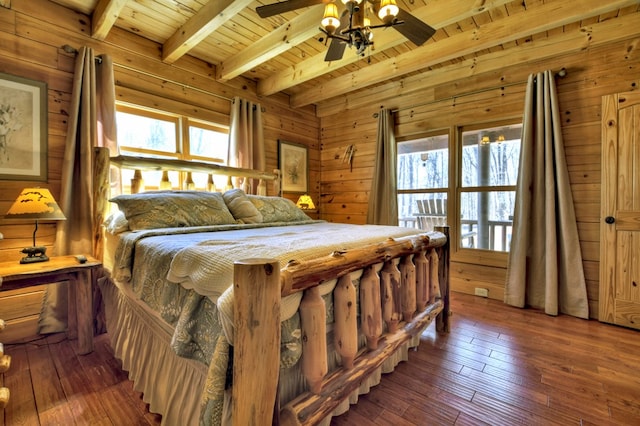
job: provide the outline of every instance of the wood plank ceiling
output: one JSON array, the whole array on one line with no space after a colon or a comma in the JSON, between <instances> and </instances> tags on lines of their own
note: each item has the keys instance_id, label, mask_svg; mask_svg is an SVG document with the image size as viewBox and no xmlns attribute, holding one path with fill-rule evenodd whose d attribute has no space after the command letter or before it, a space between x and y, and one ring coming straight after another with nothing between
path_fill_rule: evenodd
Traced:
<instances>
[{"instance_id":1,"label":"wood plank ceiling","mask_svg":"<svg viewBox=\"0 0 640 426\"><path fill-rule=\"evenodd\" d=\"M293 107L334 102L345 103L354 93L392 97L396 87L417 79L444 82L487 71L495 71L518 62L530 62L574 50L585 49L592 45L629 37L640 32L640 0L396 0L400 7L437 29L435 36L419 48L406 40L399 32L387 28L374 30L374 47L363 59L347 48L342 61L324 62L327 46L319 39L324 35L318 30L324 7L317 5L265 19L260 18L254 10L260 5L273 3L278 0L52 0L57 3L92 17L92 37L103 40L114 26L162 44L164 62L172 63L184 55L194 56L216 66L216 80L224 82L241 75L257 81L258 96L266 96L278 92L288 93Z\"/></svg>"}]
</instances>

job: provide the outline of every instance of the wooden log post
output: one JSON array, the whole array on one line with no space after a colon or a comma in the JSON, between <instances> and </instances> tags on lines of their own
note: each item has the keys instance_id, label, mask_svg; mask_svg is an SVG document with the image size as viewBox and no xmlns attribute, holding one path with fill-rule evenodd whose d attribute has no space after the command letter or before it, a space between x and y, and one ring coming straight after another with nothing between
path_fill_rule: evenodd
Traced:
<instances>
[{"instance_id":1,"label":"wooden log post","mask_svg":"<svg viewBox=\"0 0 640 426\"><path fill-rule=\"evenodd\" d=\"M438 226L435 230L442 233L446 236L446 243L438 249L440 253L438 260L439 261L438 274L438 286L443 302L443 309L436 319L436 331L450 333L450 323L449 318L451 314L450 307L450 287L449 283L450 263L450 235L448 226Z\"/></svg>"},{"instance_id":2,"label":"wooden log post","mask_svg":"<svg viewBox=\"0 0 640 426\"><path fill-rule=\"evenodd\" d=\"M104 247L105 241L103 224L108 212L109 186L109 149L104 147L94 147L93 164L93 225L93 256L102 262L104 255Z\"/></svg>"},{"instance_id":3,"label":"wooden log post","mask_svg":"<svg viewBox=\"0 0 640 426\"><path fill-rule=\"evenodd\" d=\"M358 334L357 315L356 290L351 278L351 273L343 276L339 279L333 292L334 300L334 340L336 351L340 356L343 368L348 369L353 368L353 364L358 348Z\"/></svg>"},{"instance_id":4,"label":"wooden log post","mask_svg":"<svg viewBox=\"0 0 640 426\"><path fill-rule=\"evenodd\" d=\"M303 351L301 362L302 362L302 370L312 393L316 394L320 393L322 386L322 382L328 371L326 334L326 307L324 301L320 295L318 286L305 290L304 295L299 305L301 324Z\"/></svg>"},{"instance_id":5,"label":"wooden log post","mask_svg":"<svg viewBox=\"0 0 640 426\"><path fill-rule=\"evenodd\" d=\"M172 184L169 178L169 171L165 170L162 173L161 179L159 185L159 189L162 190L169 190L172 188Z\"/></svg>"},{"instance_id":6,"label":"wooden log post","mask_svg":"<svg viewBox=\"0 0 640 426\"><path fill-rule=\"evenodd\" d=\"M401 274L397 266L399 259L394 259L386 261L381 273L381 294L383 319L387 325L387 329L391 334L397 331L401 311L400 300L401 296L400 292L401 278Z\"/></svg>"},{"instance_id":7,"label":"wooden log post","mask_svg":"<svg viewBox=\"0 0 640 426\"><path fill-rule=\"evenodd\" d=\"M382 334L382 307L380 289L380 279L378 273L383 268L383 263L380 263L366 267L360 280L360 299L361 321L361 329L367 340L367 349L372 350L377 349L379 339Z\"/></svg>"},{"instance_id":8,"label":"wooden log post","mask_svg":"<svg viewBox=\"0 0 640 426\"><path fill-rule=\"evenodd\" d=\"M433 303L436 299L441 297L440 285L439 280L439 270L440 264L438 255L435 249L430 249L428 257L429 257L430 285L430 303Z\"/></svg>"},{"instance_id":9,"label":"wooden log post","mask_svg":"<svg viewBox=\"0 0 640 426\"><path fill-rule=\"evenodd\" d=\"M421 251L414 256L414 260L416 271L416 288L417 310L420 311L424 310L429 300L429 261L425 255L425 251Z\"/></svg>"},{"instance_id":10,"label":"wooden log post","mask_svg":"<svg viewBox=\"0 0 640 426\"><path fill-rule=\"evenodd\" d=\"M144 181L142 177L141 170L139 169L135 169L133 178L131 180L131 193L134 194L144 191Z\"/></svg>"},{"instance_id":11,"label":"wooden log post","mask_svg":"<svg viewBox=\"0 0 640 426\"><path fill-rule=\"evenodd\" d=\"M413 317L416 311L417 306L416 295L416 268L413 262L413 255L408 255L403 257L399 266L401 274L401 290L402 294L401 299L402 312L404 321L410 321Z\"/></svg>"},{"instance_id":12,"label":"wooden log post","mask_svg":"<svg viewBox=\"0 0 640 426\"><path fill-rule=\"evenodd\" d=\"M280 293L279 262L274 259L248 259L234 262L234 321L235 325L234 340L232 403L233 424L257 426L271 424L276 403L279 374L279 366L280 356L281 327L280 320Z\"/></svg>"}]
</instances>

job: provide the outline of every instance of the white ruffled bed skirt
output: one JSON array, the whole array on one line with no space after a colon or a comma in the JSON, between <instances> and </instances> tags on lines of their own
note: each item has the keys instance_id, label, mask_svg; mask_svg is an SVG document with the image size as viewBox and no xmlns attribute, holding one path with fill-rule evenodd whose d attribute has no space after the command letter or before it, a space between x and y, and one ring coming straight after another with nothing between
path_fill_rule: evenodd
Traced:
<instances>
[{"instance_id":1,"label":"white ruffled bed skirt","mask_svg":"<svg viewBox=\"0 0 640 426\"><path fill-rule=\"evenodd\" d=\"M202 363L177 356L169 346L173 329L153 314L134 298L127 297L125 290L116 286L108 279L104 279L99 282L104 299L108 334L116 357L122 361L123 369L128 372L129 379L133 381L135 390L143 393L143 400L149 404L149 411L162 414L162 425L198 425L199 421L201 392L204 386L208 367Z\"/></svg>"},{"instance_id":2,"label":"white ruffled bed skirt","mask_svg":"<svg viewBox=\"0 0 640 426\"><path fill-rule=\"evenodd\" d=\"M177 356L170 346L173 329L128 292L126 286L120 286L108 278L102 278L99 283L105 304L106 322L111 344L116 357L122 361L123 369L128 372L129 379L133 381L135 390L143 393L143 400L149 404L149 412L162 414L162 425L199 425L201 393L206 381L208 367L202 363ZM349 410L350 405L357 403L359 395L368 393L371 387L379 384L382 374L392 372L397 364L408 359L408 350L419 345L420 333L410 341L406 343L373 374L323 421L321 425L329 425L331 417L342 414Z\"/></svg>"}]
</instances>

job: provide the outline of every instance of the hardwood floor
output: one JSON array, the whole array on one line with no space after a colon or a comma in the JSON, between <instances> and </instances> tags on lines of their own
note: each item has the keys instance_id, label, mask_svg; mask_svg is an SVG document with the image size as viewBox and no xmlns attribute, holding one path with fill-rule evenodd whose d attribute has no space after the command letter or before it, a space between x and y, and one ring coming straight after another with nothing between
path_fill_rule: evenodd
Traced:
<instances>
[{"instance_id":1,"label":"hardwood floor","mask_svg":"<svg viewBox=\"0 0 640 426\"><path fill-rule=\"evenodd\" d=\"M402 363L369 394L360 397L359 404L346 414L333 419L332 425L553 425L640 425L640 332L564 316L550 317L538 312L507 307L500 302L454 293L452 299L452 332L448 335L436 335L432 326L424 333L419 351L410 351L410 362ZM75 343L58 334L31 343L5 346L5 351L12 356L12 366L2 379L11 391L11 398L0 423L8 425L158 425L161 417L150 413L112 353L106 335L97 336L94 353L79 356L74 352Z\"/></svg>"}]
</instances>

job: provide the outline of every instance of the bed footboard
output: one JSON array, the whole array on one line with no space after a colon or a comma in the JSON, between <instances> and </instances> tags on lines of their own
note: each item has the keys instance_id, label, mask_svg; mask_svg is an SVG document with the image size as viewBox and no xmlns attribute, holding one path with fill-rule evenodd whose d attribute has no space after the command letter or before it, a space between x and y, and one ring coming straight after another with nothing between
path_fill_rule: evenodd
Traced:
<instances>
[{"instance_id":1,"label":"bed footboard","mask_svg":"<svg viewBox=\"0 0 640 426\"><path fill-rule=\"evenodd\" d=\"M405 343L420 333L437 317L437 331L449 332L449 244L448 227L439 227L436 231L387 241L377 244L341 252L303 263L291 262L280 271L276 260L254 259L235 263L235 330L233 404L234 425L262 425L272 423L291 425L314 425L323 420L369 376ZM310 389L281 408L277 401L280 336L280 298L299 291L304 292L300 307L303 349L302 369ZM326 354L325 305L318 291L318 284L333 279L338 279L334 293L334 345L341 358L341 368L328 374ZM350 274L362 270L360 281L360 318L358 322L356 292ZM366 347L359 350L357 344L359 330L367 337Z\"/></svg>"}]
</instances>

